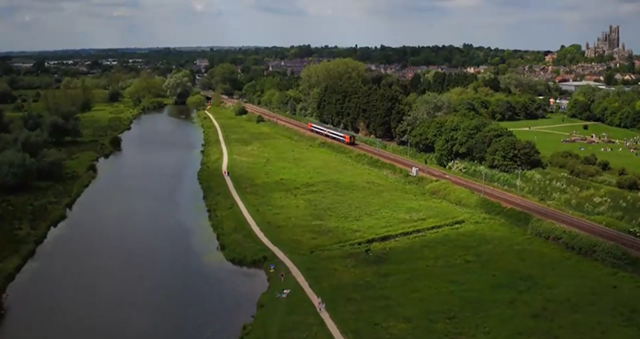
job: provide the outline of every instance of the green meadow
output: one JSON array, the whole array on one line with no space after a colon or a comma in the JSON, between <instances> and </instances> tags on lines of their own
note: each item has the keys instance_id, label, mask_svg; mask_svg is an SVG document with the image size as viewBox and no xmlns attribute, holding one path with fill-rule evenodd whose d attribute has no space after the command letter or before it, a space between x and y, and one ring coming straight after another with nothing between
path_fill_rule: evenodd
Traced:
<instances>
[{"instance_id":1,"label":"green meadow","mask_svg":"<svg viewBox=\"0 0 640 339\"><path fill-rule=\"evenodd\" d=\"M326 302L327 310L347 338L604 338L640 338L640 325L635 320L640 311L637 297L640 293L639 263L626 257L616 248L554 226L525 214L505 208L449 183L408 176L406 172L372 158L268 122L257 124L254 115L236 117L228 110L216 108L212 111L221 125L230 155L229 171L236 188L264 233L295 262L316 292ZM225 255L233 261L266 266L274 259L252 234L230 199L220 173L220 152L215 129L209 121L203 121L206 134L201 180L213 226L221 241ZM310 301L277 299L274 292L282 288L292 288L291 297L304 294L293 280L272 280L271 289L261 298L254 323L246 328L251 338L326 338ZM572 253L563 247L595 257L602 262ZM609 260L611 253L618 253L623 260ZM553 243L541 238L554 238Z\"/></svg>"}]
</instances>

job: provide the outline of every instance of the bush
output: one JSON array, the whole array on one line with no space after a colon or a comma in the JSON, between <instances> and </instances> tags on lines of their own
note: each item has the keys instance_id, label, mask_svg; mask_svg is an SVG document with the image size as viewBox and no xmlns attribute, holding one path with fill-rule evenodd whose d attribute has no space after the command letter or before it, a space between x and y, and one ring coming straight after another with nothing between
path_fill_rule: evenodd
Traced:
<instances>
[{"instance_id":1,"label":"bush","mask_svg":"<svg viewBox=\"0 0 640 339\"><path fill-rule=\"evenodd\" d=\"M625 167L622 167L618 169L617 172L619 176L626 176L628 173Z\"/></svg>"},{"instance_id":2,"label":"bush","mask_svg":"<svg viewBox=\"0 0 640 339\"><path fill-rule=\"evenodd\" d=\"M605 160L599 160L597 164L598 167L603 171L607 171L611 169L611 166L609 161Z\"/></svg>"},{"instance_id":3,"label":"bush","mask_svg":"<svg viewBox=\"0 0 640 339\"><path fill-rule=\"evenodd\" d=\"M204 108L206 104L206 98L203 96L199 94L194 94L189 97L186 101L186 105L191 109L199 110Z\"/></svg>"},{"instance_id":4,"label":"bush","mask_svg":"<svg viewBox=\"0 0 640 339\"><path fill-rule=\"evenodd\" d=\"M640 190L640 185L638 181L638 178L634 176L624 175L626 176L620 176L616 181L616 185L618 188L627 190L632 191L636 191Z\"/></svg>"},{"instance_id":5,"label":"bush","mask_svg":"<svg viewBox=\"0 0 640 339\"><path fill-rule=\"evenodd\" d=\"M143 111L148 111L160 109L165 107L166 105L164 100L159 98L150 99L145 97L139 105L138 108Z\"/></svg>"},{"instance_id":6,"label":"bush","mask_svg":"<svg viewBox=\"0 0 640 339\"><path fill-rule=\"evenodd\" d=\"M582 164L591 166L595 166L597 164L598 160L596 155L592 153L582 158Z\"/></svg>"},{"instance_id":7,"label":"bush","mask_svg":"<svg viewBox=\"0 0 640 339\"><path fill-rule=\"evenodd\" d=\"M587 179L595 177L601 175L601 171L599 167L594 166L590 165L584 165L575 161L570 163L567 167L570 175L582 179Z\"/></svg>"},{"instance_id":8,"label":"bush","mask_svg":"<svg viewBox=\"0 0 640 339\"><path fill-rule=\"evenodd\" d=\"M587 124L585 124L581 127L583 127L583 130L589 130L589 125Z\"/></svg>"},{"instance_id":9,"label":"bush","mask_svg":"<svg viewBox=\"0 0 640 339\"><path fill-rule=\"evenodd\" d=\"M571 162L582 162L582 157L578 154L573 152L567 151L562 151L560 152L556 152L551 155L548 162L553 167L559 168L566 169Z\"/></svg>"},{"instance_id":10,"label":"bush","mask_svg":"<svg viewBox=\"0 0 640 339\"><path fill-rule=\"evenodd\" d=\"M111 89L108 93L108 101L112 103L119 102L122 95L122 92L119 90L115 89Z\"/></svg>"},{"instance_id":11,"label":"bush","mask_svg":"<svg viewBox=\"0 0 640 339\"><path fill-rule=\"evenodd\" d=\"M248 112L244 105L242 103L238 102L235 106L234 104L234 109L233 109L235 116L243 116L247 114L248 114Z\"/></svg>"},{"instance_id":12,"label":"bush","mask_svg":"<svg viewBox=\"0 0 640 339\"><path fill-rule=\"evenodd\" d=\"M256 123L259 124L265 122L265 120L262 115L258 115L256 118Z\"/></svg>"},{"instance_id":13,"label":"bush","mask_svg":"<svg viewBox=\"0 0 640 339\"><path fill-rule=\"evenodd\" d=\"M21 113L25 111L25 105L21 102L16 102L12 107L12 111L16 113Z\"/></svg>"},{"instance_id":14,"label":"bush","mask_svg":"<svg viewBox=\"0 0 640 339\"><path fill-rule=\"evenodd\" d=\"M114 149L117 150L121 150L121 146L122 140L120 136L118 135L111 137L109 141L109 145Z\"/></svg>"}]
</instances>

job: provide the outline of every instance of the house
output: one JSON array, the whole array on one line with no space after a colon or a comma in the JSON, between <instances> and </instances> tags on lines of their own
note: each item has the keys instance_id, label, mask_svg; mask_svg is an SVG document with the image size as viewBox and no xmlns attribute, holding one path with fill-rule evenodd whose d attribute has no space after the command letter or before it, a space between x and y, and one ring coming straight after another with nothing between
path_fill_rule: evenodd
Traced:
<instances>
[{"instance_id":1,"label":"house","mask_svg":"<svg viewBox=\"0 0 640 339\"><path fill-rule=\"evenodd\" d=\"M557 55L554 53L552 53L545 56L545 62L551 63L556 59Z\"/></svg>"},{"instance_id":2,"label":"house","mask_svg":"<svg viewBox=\"0 0 640 339\"><path fill-rule=\"evenodd\" d=\"M605 79L601 76L596 74L588 74L584 76L583 81L599 82L603 82L604 80Z\"/></svg>"},{"instance_id":3,"label":"house","mask_svg":"<svg viewBox=\"0 0 640 339\"><path fill-rule=\"evenodd\" d=\"M555 78L555 80L557 83L568 82L572 81L575 79L575 75L573 74L561 74Z\"/></svg>"},{"instance_id":4,"label":"house","mask_svg":"<svg viewBox=\"0 0 640 339\"><path fill-rule=\"evenodd\" d=\"M209 66L209 61L206 59L197 59L194 63L193 70L196 72L205 72L206 70Z\"/></svg>"}]
</instances>

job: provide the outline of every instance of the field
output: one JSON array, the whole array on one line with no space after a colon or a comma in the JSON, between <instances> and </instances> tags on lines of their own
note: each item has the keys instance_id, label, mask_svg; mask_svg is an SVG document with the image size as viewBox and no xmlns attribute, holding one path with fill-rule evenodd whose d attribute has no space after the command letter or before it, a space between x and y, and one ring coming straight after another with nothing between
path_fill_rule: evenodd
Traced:
<instances>
[{"instance_id":1,"label":"field","mask_svg":"<svg viewBox=\"0 0 640 339\"><path fill-rule=\"evenodd\" d=\"M509 129L549 126L565 124L581 124L574 126L581 129L584 122L578 119L566 117L560 114L549 114L546 119L531 120L511 121L501 122L500 124Z\"/></svg>"},{"instance_id":2,"label":"field","mask_svg":"<svg viewBox=\"0 0 640 339\"><path fill-rule=\"evenodd\" d=\"M56 183L39 183L27 191L16 195L0 195L0 222L3 226L0 230L0 291L3 291L19 269L34 252L37 246L45 239L49 228L64 219L66 208L70 207L96 175L93 166L94 160L113 152L108 140L128 129L132 121L140 112L123 103L117 104L98 104L91 111L80 115L83 137L77 141L69 142L59 149L67 155L68 159L65 164L66 179ZM16 119L16 115L8 118Z\"/></svg>"},{"instance_id":3,"label":"field","mask_svg":"<svg viewBox=\"0 0 640 339\"><path fill-rule=\"evenodd\" d=\"M634 321L640 309L636 296L640 293L640 278L577 255L533 235L538 230L553 226L524 214L506 209L448 183L409 177L405 171L348 150L270 123L255 124L255 116L235 117L226 110L216 109L215 114L221 125L230 153L230 174L241 196L266 235L298 265L314 290L326 301L328 311L347 338L582 338L636 338L640 336L640 326ZM253 326L256 333L271 323L270 331L261 333L261 338L298 338L291 333L276 329L274 323L288 321L267 311L269 305L281 301L266 294ZM222 234L228 256L240 256L238 247L259 256L258 245L249 246L248 236L231 236L229 231ZM302 305L292 304L287 314L300 314Z\"/></svg>"},{"instance_id":4,"label":"field","mask_svg":"<svg viewBox=\"0 0 640 339\"><path fill-rule=\"evenodd\" d=\"M567 138L574 131L583 136L594 134L599 137L604 133L609 139L621 141L639 136L639 133L598 123L589 123L589 129L584 131L583 126L586 122L566 117L562 123L562 116L552 114L551 118L538 120L510 122L500 123L505 127L512 129L516 136L524 140L534 141L543 155L547 156L558 151L570 151L585 155L593 153L600 159L608 160L614 168L624 167L633 171L640 169L640 156L636 156L622 145L612 145L604 144L588 145L584 143L561 143L560 141ZM602 151L602 147L611 147L613 151Z\"/></svg>"}]
</instances>

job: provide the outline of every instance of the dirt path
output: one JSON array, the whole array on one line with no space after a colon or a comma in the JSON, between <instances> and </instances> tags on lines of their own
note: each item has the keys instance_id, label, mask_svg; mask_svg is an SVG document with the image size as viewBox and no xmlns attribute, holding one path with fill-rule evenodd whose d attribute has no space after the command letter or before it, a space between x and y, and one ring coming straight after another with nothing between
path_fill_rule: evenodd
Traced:
<instances>
[{"instance_id":1,"label":"dirt path","mask_svg":"<svg viewBox=\"0 0 640 339\"><path fill-rule=\"evenodd\" d=\"M302 287L316 309L317 307L318 296L314 293L301 273L288 257L279 249L264 235L246 208L239 196L230 178L225 176L225 180L232 195L242 213L254 232L263 243L287 266L294 277ZM205 111L216 128L218 133L220 143L223 153L222 170L226 172L228 161L228 154L221 128L213 116L207 111ZM334 339L345 339L326 310L319 312L327 327L331 333Z\"/></svg>"},{"instance_id":2,"label":"dirt path","mask_svg":"<svg viewBox=\"0 0 640 339\"><path fill-rule=\"evenodd\" d=\"M528 127L518 128L512 128L508 130L532 130L548 128L560 127L569 126L585 125L598 124L598 122L582 122L580 123L575 123L559 124L555 125L539 126Z\"/></svg>"}]
</instances>

